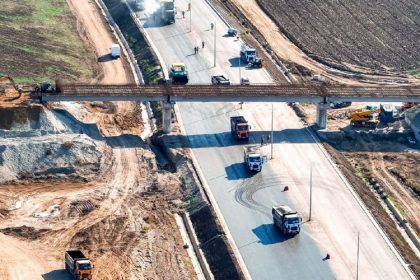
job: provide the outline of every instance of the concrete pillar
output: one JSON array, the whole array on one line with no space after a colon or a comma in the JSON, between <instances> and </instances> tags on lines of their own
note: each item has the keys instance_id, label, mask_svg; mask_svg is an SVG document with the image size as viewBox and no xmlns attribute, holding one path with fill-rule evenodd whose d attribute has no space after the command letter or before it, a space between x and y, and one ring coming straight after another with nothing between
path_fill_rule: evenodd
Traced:
<instances>
[{"instance_id":1,"label":"concrete pillar","mask_svg":"<svg viewBox=\"0 0 420 280\"><path fill-rule=\"evenodd\" d=\"M170 133L172 128L172 111L174 108L175 102L165 101L167 102L163 102L162 111L162 120L163 132L166 133Z\"/></svg>"},{"instance_id":2,"label":"concrete pillar","mask_svg":"<svg viewBox=\"0 0 420 280\"><path fill-rule=\"evenodd\" d=\"M318 103L317 105L316 118L316 122L319 128L321 129L325 129L327 125L327 111L329 108L329 103Z\"/></svg>"}]
</instances>

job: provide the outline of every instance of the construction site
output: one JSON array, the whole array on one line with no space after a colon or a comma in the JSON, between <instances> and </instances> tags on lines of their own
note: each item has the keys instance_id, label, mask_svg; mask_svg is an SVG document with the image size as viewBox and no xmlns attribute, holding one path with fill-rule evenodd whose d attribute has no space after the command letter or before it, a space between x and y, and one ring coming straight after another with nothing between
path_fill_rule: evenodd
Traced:
<instances>
[{"instance_id":1,"label":"construction site","mask_svg":"<svg viewBox=\"0 0 420 280\"><path fill-rule=\"evenodd\" d=\"M316 267L284 276L291 279L337 279L352 279L355 273L353 253L347 253L349 237L362 232L362 246L384 246L374 254L371 247L363 247L360 270L365 279L417 279L420 274L420 180L420 107L418 101L418 52L415 48L418 21L412 12L419 4L408 0L398 9L389 1L383 1L384 15L374 15L376 8L367 3L339 5L332 2L291 3L259 0L197 1L193 9L186 1L109 0L81 1L24 0L10 1L1 8L0 37L5 59L0 68L0 245L0 279L11 280L43 279L276 279L281 271L300 259L302 267ZM342 229L343 238L339 242L339 217L333 218L331 208L341 203L333 195L334 178L330 182L323 166L327 159L363 210L349 217L349 228L365 212L360 229ZM294 237L286 237L272 228L267 218L279 197L299 210L299 229ZM311 184L319 187L319 197L315 197L316 209L307 213L309 164ZM365 89L366 96L376 87L384 90L369 97L376 102L362 102L362 89L354 100L351 86ZM251 172L250 144L254 145L259 157L257 172ZM281 95L283 85L287 102L254 101L265 96ZM284 268L269 269L281 256L289 261ZM145 95L146 101L129 101L118 96ZM370 263L368 258L385 256L383 265ZM397 99L402 102L380 102L388 93ZM320 107L325 113L325 128L320 123ZM298 95L302 96L324 100L315 104ZM345 28L351 24L357 25L361 32ZM372 16L364 22L362 16L372 10ZM335 26L326 33L322 32L329 23ZM344 191L340 189L337 196L345 200ZM339 212L348 214L345 202ZM224 77L226 81L213 81L213 77ZM268 83L280 87L263 89ZM236 118L241 120L237 127L231 121ZM259 55L247 58L249 50ZM206 22L207 14L217 19ZM348 85L349 99L343 99ZM315 158L322 149L323 159ZM385 13L390 20L384 25ZM117 55L111 48L117 44ZM105 96L105 100L91 96Z\"/></svg>"}]
</instances>

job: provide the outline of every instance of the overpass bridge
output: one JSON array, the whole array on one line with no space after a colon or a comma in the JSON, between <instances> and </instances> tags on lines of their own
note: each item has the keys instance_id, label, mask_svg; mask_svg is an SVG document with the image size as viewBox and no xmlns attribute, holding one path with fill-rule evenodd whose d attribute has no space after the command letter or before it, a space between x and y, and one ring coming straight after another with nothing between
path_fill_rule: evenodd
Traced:
<instances>
[{"instance_id":1,"label":"overpass bridge","mask_svg":"<svg viewBox=\"0 0 420 280\"><path fill-rule=\"evenodd\" d=\"M326 128L327 115L326 113L330 102L337 101L366 102L420 102L420 86L352 86L310 85L270 84L238 85L162 85L99 85L64 83L56 81L56 93L43 93L36 91L31 93L32 97L45 101L160 101L164 102L163 123L164 131L170 131L171 113L175 102L296 102L317 103L317 124L322 128Z\"/></svg>"}]
</instances>

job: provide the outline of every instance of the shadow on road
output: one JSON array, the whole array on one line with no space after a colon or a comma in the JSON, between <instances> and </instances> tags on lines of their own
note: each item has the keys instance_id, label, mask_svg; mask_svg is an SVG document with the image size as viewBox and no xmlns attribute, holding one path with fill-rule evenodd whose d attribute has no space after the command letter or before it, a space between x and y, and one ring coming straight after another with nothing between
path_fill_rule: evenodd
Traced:
<instances>
[{"instance_id":1,"label":"shadow on road","mask_svg":"<svg viewBox=\"0 0 420 280\"><path fill-rule=\"evenodd\" d=\"M99 57L98 57L97 61L99 62L97 63L103 63L111 61L114 59L111 55L110 52L109 54L103 55Z\"/></svg>"},{"instance_id":2,"label":"shadow on road","mask_svg":"<svg viewBox=\"0 0 420 280\"><path fill-rule=\"evenodd\" d=\"M225 167L225 170L227 175L227 179L230 180L235 180L251 178L254 174L255 173L251 173L246 170L244 163L240 162L242 163L235 163Z\"/></svg>"},{"instance_id":3,"label":"shadow on road","mask_svg":"<svg viewBox=\"0 0 420 280\"><path fill-rule=\"evenodd\" d=\"M58 270L54 270L42 275L42 278L45 280L70 280L75 279L64 269L60 269Z\"/></svg>"},{"instance_id":4,"label":"shadow on road","mask_svg":"<svg viewBox=\"0 0 420 280\"><path fill-rule=\"evenodd\" d=\"M279 243L286 241L292 237L290 236L282 235L278 229L273 225L275 224L263 224L251 230L258 238L260 243L264 245L269 245Z\"/></svg>"}]
</instances>

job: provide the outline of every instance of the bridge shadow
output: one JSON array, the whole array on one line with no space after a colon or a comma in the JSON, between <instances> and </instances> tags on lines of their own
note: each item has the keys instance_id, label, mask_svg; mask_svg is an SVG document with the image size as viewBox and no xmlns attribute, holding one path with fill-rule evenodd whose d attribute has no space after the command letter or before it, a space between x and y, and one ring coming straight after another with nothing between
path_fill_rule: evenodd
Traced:
<instances>
[{"instance_id":1,"label":"bridge shadow","mask_svg":"<svg viewBox=\"0 0 420 280\"><path fill-rule=\"evenodd\" d=\"M292 238L294 236L284 235L278 230L274 224L263 224L253 229L252 228L252 232L258 237L259 241L262 245L270 245L284 242Z\"/></svg>"},{"instance_id":2,"label":"bridge shadow","mask_svg":"<svg viewBox=\"0 0 420 280\"><path fill-rule=\"evenodd\" d=\"M178 144L178 146L173 148L202 148L225 147L261 144L261 139L263 139L263 146L267 145L271 143L271 135L271 131L252 131L250 135L250 139L248 142L244 141L238 141L234 140L230 132L224 132L212 134L197 134L185 136L186 135L161 135L169 141ZM303 127L298 129L286 129L279 131L274 131L273 143L291 143L300 144L315 143L310 134ZM270 137L270 141L266 141L268 136Z\"/></svg>"},{"instance_id":3,"label":"bridge shadow","mask_svg":"<svg viewBox=\"0 0 420 280\"><path fill-rule=\"evenodd\" d=\"M136 135L130 134L123 134L116 136L106 136L102 135L98 128L96 123L85 123L80 121L67 111L63 109L54 109L53 111L57 113L57 116L63 118L62 121L71 132L81 134L85 134L94 140L99 141L104 141L110 146L114 148L122 147L126 148L143 147L148 147L148 144L140 137Z\"/></svg>"}]
</instances>

